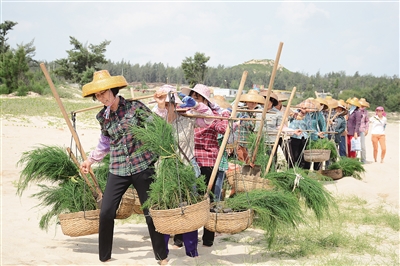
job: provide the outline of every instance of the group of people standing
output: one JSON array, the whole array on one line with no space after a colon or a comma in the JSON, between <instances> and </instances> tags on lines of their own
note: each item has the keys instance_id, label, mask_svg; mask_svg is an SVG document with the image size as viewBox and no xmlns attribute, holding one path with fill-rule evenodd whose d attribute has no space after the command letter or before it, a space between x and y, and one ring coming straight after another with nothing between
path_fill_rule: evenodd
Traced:
<instances>
[{"instance_id":1,"label":"group of people standing","mask_svg":"<svg viewBox=\"0 0 400 266\"><path fill-rule=\"evenodd\" d=\"M347 156L353 158L357 158L357 152L351 148L351 142L353 138L360 138L361 149L360 152L360 159L363 164L367 163L366 156L367 152L365 143L367 134L370 132L373 149L373 154L374 162L378 162L378 160L383 164L386 153L385 129L387 122L386 114L383 107L381 106L376 107L375 114L370 118L367 109L370 108L370 104L363 98L359 99L354 97L347 99L346 117L347 121L347 130L342 134L346 136ZM340 150L340 156L346 156L343 150L344 144ZM378 158L378 145L381 149L380 158Z\"/></svg>"},{"instance_id":2,"label":"group of people standing","mask_svg":"<svg viewBox=\"0 0 400 266\"><path fill-rule=\"evenodd\" d=\"M101 205L99 232L99 258L102 263L111 259L115 216L122 197L131 184L137 190L140 202L144 203L147 199L155 170L155 165L158 159L156 155L149 151L139 149L144 145L131 133L132 126L143 127L156 115L160 116L174 127L179 152L183 161L193 166L195 176L205 176L205 184L209 183L221 144L221 138L229 127L233 133L233 141L239 160L249 164L250 158L248 148L248 135L259 130L265 132L266 142L270 143L275 140L278 128L282 128L284 135L289 137L290 155L289 165L293 166L300 162L301 167L306 168L310 166L301 159L304 147L309 139L313 140L333 136L342 156L355 157L355 153L348 148L352 138L365 139L372 124L371 134L374 145L374 158L377 162L377 142L382 146L381 163L385 155L385 132L386 120L383 107L376 107L376 116L369 118L366 109L370 105L363 99L349 99L346 104L343 100L323 99L308 99L296 106L297 110L291 113L287 119L283 119L284 107L282 103L288 99L271 92L266 104L267 91L249 90L246 94L240 95L241 110L236 114L240 118L234 122L216 117L230 117L232 108L227 108L211 98L211 91L206 85L198 84L184 94L171 85L163 85L154 95L155 105L152 110L140 101L128 101L117 93L128 84L123 76L112 76L105 70L94 72L93 81L83 86L83 97L90 97L101 102L105 106L96 116L101 129L98 145L81 165L81 170L85 173L89 172L91 165L102 160L106 155L110 154L109 174ZM161 266L167 264L169 235L158 233L147 208L143 209L155 257ZM178 247L185 246L186 255L197 258L198 230L174 236L174 246ZM224 158L218 167L218 174L212 185L212 191L216 198L211 195L211 201L219 199L225 171L227 170L227 156L224 152ZM212 247L215 233L204 228L202 239L203 247ZM267 108L264 126L260 128L261 115L263 108ZM185 116L176 109L184 109L185 113L196 117ZM280 136L279 145L282 146L286 139ZM362 150L361 160L366 163L365 156ZM329 119L327 112L333 110ZM328 134L331 129L337 134Z\"/></svg>"}]
</instances>

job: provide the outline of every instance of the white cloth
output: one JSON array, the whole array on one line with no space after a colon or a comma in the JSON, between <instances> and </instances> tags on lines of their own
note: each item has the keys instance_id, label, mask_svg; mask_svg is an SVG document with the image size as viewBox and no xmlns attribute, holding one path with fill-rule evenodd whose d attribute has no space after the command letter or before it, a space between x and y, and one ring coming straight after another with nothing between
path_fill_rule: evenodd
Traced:
<instances>
[{"instance_id":1,"label":"white cloth","mask_svg":"<svg viewBox=\"0 0 400 266\"><path fill-rule=\"evenodd\" d=\"M384 135L385 133L385 129L387 121L386 117L383 116L381 119L376 115L370 118L370 124L371 128L370 132L371 134Z\"/></svg>"}]
</instances>

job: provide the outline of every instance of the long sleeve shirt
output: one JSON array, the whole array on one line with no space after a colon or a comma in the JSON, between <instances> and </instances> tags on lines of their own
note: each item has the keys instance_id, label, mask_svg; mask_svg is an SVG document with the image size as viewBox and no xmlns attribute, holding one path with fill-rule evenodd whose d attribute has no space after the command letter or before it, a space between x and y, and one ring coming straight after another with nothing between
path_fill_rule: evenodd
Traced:
<instances>
[{"instance_id":1,"label":"long sleeve shirt","mask_svg":"<svg viewBox=\"0 0 400 266\"><path fill-rule=\"evenodd\" d=\"M145 170L157 159L156 155L148 151L138 151L143 144L135 138L131 131L131 127L136 126L143 126L147 121L151 120L152 114L151 110L140 101L126 101L123 97L119 96L119 102L117 110L111 112L107 120L105 117L106 106L98 113L96 117L100 124L101 128L101 134L98 145L90 154L88 159L92 162L99 162L110 152L110 163L109 167L112 174L120 176L129 176Z\"/></svg>"},{"instance_id":2,"label":"long sleeve shirt","mask_svg":"<svg viewBox=\"0 0 400 266\"><path fill-rule=\"evenodd\" d=\"M361 119L360 128L360 132L363 132L368 131L369 127L369 120L368 111L364 108L360 108L359 110L361 113Z\"/></svg>"},{"instance_id":3,"label":"long sleeve shirt","mask_svg":"<svg viewBox=\"0 0 400 266\"><path fill-rule=\"evenodd\" d=\"M361 118L361 113L358 108L350 114L347 123L347 135L353 136L356 132L359 136L360 132Z\"/></svg>"},{"instance_id":4,"label":"long sleeve shirt","mask_svg":"<svg viewBox=\"0 0 400 266\"><path fill-rule=\"evenodd\" d=\"M195 134L194 138L195 144L195 156L198 163L200 167L214 167L219 151L218 134L224 134L228 125L228 120L222 120L216 119L207 127L203 128L195 128Z\"/></svg>"},{"instance_id":5,"label":"long sleeve shirt","mask_svg":"<svg viewBox=\"0 0 400 266\"><path fill-rule=\"evenodd\" d=\"M311 134L310 135L311 140L316 140L320 137L318 137L318 132L325 132L326 130L326 125L325 120L321 112L316 111L318 112L309 112L305 115L304 120L306 124L307 130L312 130ZM325 137L328 135L324 133Z\"/></svg>"}]
</instances>

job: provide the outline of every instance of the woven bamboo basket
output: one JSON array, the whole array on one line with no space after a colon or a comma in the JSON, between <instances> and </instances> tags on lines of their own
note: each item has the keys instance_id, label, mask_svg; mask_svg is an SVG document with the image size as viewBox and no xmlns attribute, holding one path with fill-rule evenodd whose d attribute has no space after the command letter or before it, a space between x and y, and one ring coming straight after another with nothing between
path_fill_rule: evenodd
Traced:
<instances>
[{"instance_id":1,"label":"woven bamboo basket","mask_svg":"<svg viewBox=\"0 0 400 266\"><path fill-rule=\"evenodd\" d=\"M310 150L305 150L304 153L304 160L308 162L322 162L327 161L329 160L331 151L330 150L318 149L312 149Z\"/></svg>"},{"instance_id":2,"label":"woven bamboo basket","mask_svg":"<svg viewBox=\"0 0 400 266\"><path fill-rule=\"evenodd\" d=\"M73 237L89 235L98 233L99 229L99 222L100 210L91 210L89 211L83 211L72 213L61 214L58 216L63 234L69 236Z\"/></svg>"},{"instance_id":3,"label":"woven bamboo basket","mask_svg":"<svg viewBox=\"0 0 400 266\"><path fill-rule=\"evenodd\" d=\"M134 190L132 188L128 188L127 190L122 197L119 207L117 210L115 219L125 219L131 216L134 212L135 203L136 199L134 194Z\"/></svg>"},{"instance_id":4,"label":"woven bamboo basket","mask_svg":"<svg viewBox=\"0 0 400 266\"><path fill-rule=\"evenodd\" d=\"M141 208L141 203L137 192L135 188L133 191L133 192L135 200L134 201L133 208L133 212L136 214L143 214L143 210Z\"/></svg>"},{"instance_id":5,"label":"woven bamboo basket","mask_svg":"<svg viewBox=\"0 0 400 266\"><path fill-rule=\"evenodd\" d=\"M258 176L250 175L236 174L238 175L234 175L233 180L236 192L246 192L251 191L257 189L261 189L270 190L273 188L269 180Z\"/></svg>"},{"instance_id":6,"label":"woven bamboo basket","mask_svg":"<svg viewBox=\"0 0 400 266\"><path fill-rule=\"evenodd\" d=\"M237 168L235 169L228 169L226 172L226 177L230 186L234 186L234 176L239 175L240 175L241 171L241 166L237 166Z\"/></svg>"},{"instance_id":7,"label":"woven bamboo basket","mask_svg":"<svg viewBox=\"0 0 400 266\"><path fill-rule=\"evenodd\" d=\"M213 212L210 213L210 217L208 221L205 226L206 229L213 232L234 234L243 231L249 227L250 227L253 221L254 211L250 209L246 210L237 212L231 212L225 213L221 212L217 213Z\"/></svg>"},{"instance_id":8,"label":"woven bamboo basket","mask_svg":"<svg viewBox=\"0 0 400 266\"><path fill-rule=\"evenodd\" d=\"M165 210L156 210L152 208L149 209L150 216L152 217L155 226L155 230L163 234L180 234L193 231L198 229L205 225L209 218L210 210L210 206L209 197L201 202L183 207Z\"/></svg>"},{"instance_id":9,"label":"woven bamboo basket","mask_svg":"<svg viewBox=\"0 0 400 266\"><path fill-rule=\"evenodd\" d=\"M343 177L343 173L342 169L334 169L332 170L322 170L321 173L322 175L330 177L334 180L337 180L342 178Z\"/></svg>"}]
</instances>

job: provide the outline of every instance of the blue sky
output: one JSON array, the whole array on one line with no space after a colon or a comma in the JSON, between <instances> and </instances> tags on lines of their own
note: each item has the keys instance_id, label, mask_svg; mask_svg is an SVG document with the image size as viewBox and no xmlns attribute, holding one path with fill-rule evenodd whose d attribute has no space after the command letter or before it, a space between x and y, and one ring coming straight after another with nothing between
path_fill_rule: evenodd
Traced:
<instances>
[{"instance_id":1,"label":"blue sky","mask_svg":"<svg viewBox=\"0 0 400 266\"><path fill-rule=\"evenodd\" d=\"M275 59L280 42L284 43L279 63L288 69L310 75L344 71L349 76L358 71L360 75L388 76L399 75L399 1L393 1L215 1L10 1L1 0L1 21L10 20L18 23L8 35L8 43L13 47L21 43L25 44L33 40L36 51L35 59L50 61L67 57L66 51L72 49L69 36L77 38L81 43L98 44L105 40L112 41L107 47L106 58L115 62L123 60L128 61L132 64L160 63L176 67L187 57L191 57L198 51L211 57L208 66L233 66L252 59Z\"/></svg>"}]
</instances>

